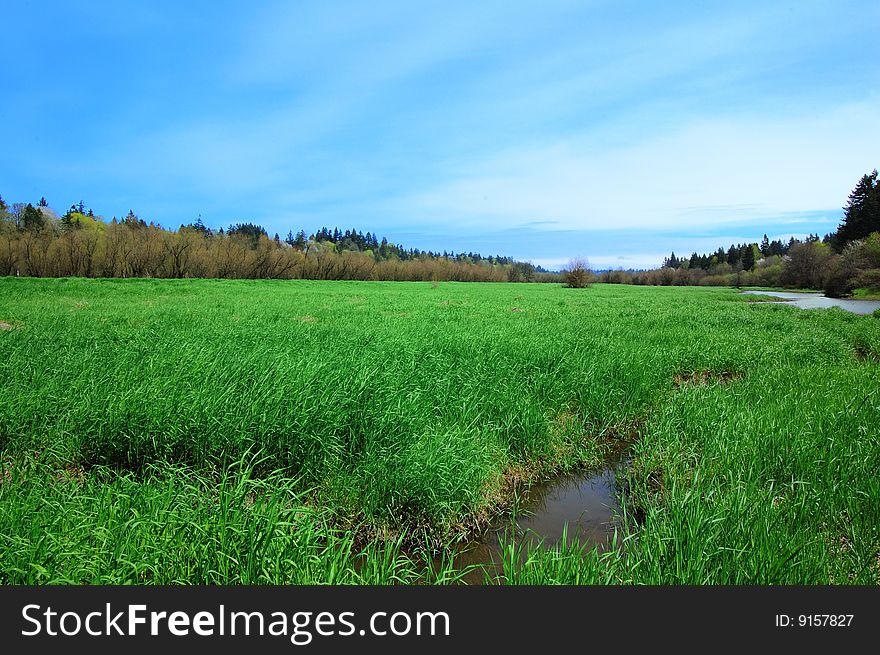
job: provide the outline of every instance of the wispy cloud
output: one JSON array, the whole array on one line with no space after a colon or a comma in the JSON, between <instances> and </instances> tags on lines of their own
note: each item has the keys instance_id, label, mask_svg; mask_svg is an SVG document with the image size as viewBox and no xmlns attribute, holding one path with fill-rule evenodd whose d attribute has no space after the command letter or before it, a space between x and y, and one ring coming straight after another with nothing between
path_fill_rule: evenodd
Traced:
<instances>
[{"instance_id":1,"label":"wispy cloud","mask_svg":"<svg viewBox=\"0 0 880 655\"><path fill-rule=\"evenodd\" d=\"M205 20L205 4L179 3L66 5L42 20L39 5L21 4L7 10L7 48L30 56L0 60L6 102L0 108L0 136L6 155L0 163L4 197L37 199L44 194L61 207L82 197L108 215L134 209L171 225L200 214L219 225L239 218L261 222L272 232L337 224L400 235L417 247L480 250L549 261L585 253L596 261L652 257L672 246L702 248L702 241L769 230L801 232L832 226L846 194L860 175L878 165L879 71L870 65L880 7L847 0L806 0L797 4L760 1L646 4L600 0L454 2L389 0L368 4L348 0L331 3L272 2L228 7ZM27 26L40 22L44 48L31 48ZM637 230L654 240L636 243L615 233ZM88 47L71 47L71 34L87 35Z\"/></svg>"},{"instance_id":2,"label":"wispy cloud","mask_svg":"<svg viewBox=\"0 0 880 655\"><path fill-rule=\"evenodd\" d=\"M403 200L401 210L425 217L444 216L453 223L523 225L548 220L568 229L599 230L626 228L683 229L728 223L760 223L778 215L840 206L842 191L873 166L880 148L880 133L865 129L880 112L880 95L864 101L837 107L820 116L796 116L786 120L759 121L736 116L702 119L641 141L599 151L591 146L589 132L541 147L498 152L469 167L449 167L447 181Z\"/></svg>"}]
</instances>

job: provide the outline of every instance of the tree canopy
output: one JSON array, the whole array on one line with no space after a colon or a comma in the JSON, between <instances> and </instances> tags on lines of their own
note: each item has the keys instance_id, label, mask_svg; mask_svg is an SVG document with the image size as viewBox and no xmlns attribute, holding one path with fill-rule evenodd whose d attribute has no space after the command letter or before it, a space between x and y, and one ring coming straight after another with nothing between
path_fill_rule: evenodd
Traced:
<instances>
[{"instance_id":1,"label":"tree canopy","mask_svg":"<svg viewBox=\"0 0 880 655\"><path fill-rule=\"evenodd\" d=\"M880 232L880 182L878 182L878 172L875 168L871 173L863 175L849 195L847 204L844 208L844 216L836 232L830 240L832 246L839 252L850 242L866 238L873 232Z\"/></svg>"},{"instance_id":2,"label":"tree canopy","mask_svg":"<svg viewBox=\"0 0 880 655\"><path fill-rule=\"evenodd\" d=\"M132 209L121 221L114 216L108 223L81 202L75 203L59 218L42 198L37 206L18 203L9 208L0 196L0 275L135 277L197 277L268 278L517 281L555 280L559 277L527 262L517 262L513 258L473 253L431 252L392 243L370 231L324 227L309 236L305 230L289 230L283 241L277 233L271 239L264 227L247 220L213 231L199 218L174 230L140 218Z\"/></svg>"}]
</instances>

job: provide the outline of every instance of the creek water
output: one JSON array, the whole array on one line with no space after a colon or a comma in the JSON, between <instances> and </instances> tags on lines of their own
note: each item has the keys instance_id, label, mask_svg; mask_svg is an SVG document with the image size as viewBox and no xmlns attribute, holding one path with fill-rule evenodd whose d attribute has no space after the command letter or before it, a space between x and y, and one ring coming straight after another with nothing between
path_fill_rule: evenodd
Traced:
<instances>
[{"instance_id":1,"label":"creek water","mask_svg":"<svg viewBox=\"0 0 880 655\"><path fill-rule=\"evenodd\" d=\"M778 301L767 301L767 304L790 304L803 309L820 309L836 307L861 315L869 314L880 309L880 301L861 300L830 298L818 293L779 292L773 291L749 291L740 292L747 295L760 295L776 297L782 299Z\"/></svg>"},{"instance_id":2,"label":"creek water","mask_svg":"<svg viewBox=\"0 0 880 655\"><path fill-rule=\"evenodd\" d=\"M549 482L533 485L528 489L517 508L515 523L511 518L499 519L480 535L454 550L452 557L457 569L473 567L463 580L467 584L483 584L487 573L492 577L502 574L502 540L509 543L511 536L516 544L553 546L560 543L566 533L568 544L577 544L591 547L606 548L618 524L617 519L618 511L616 473L618 462L602 470L561 476Z\"/></svg>"}]
</instances>

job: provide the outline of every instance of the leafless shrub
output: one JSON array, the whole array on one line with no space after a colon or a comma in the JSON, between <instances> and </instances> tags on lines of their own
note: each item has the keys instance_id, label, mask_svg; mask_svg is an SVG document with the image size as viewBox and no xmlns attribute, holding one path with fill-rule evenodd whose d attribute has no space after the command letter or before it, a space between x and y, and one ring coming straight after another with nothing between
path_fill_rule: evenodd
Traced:
<instances>
[{"instance_id":1,"label":"leafless shrub","mask_svg":"<svg viewBox=\"0 0 880 655\"><path fill-rule=\"evenodd\" d=\"M592 274L588 260L582 257L577 257L570 260L568 264L563 270L563 277L566 287L571 288L584 288L589 287L592 282Z\"/></svg>"}]
</instances>

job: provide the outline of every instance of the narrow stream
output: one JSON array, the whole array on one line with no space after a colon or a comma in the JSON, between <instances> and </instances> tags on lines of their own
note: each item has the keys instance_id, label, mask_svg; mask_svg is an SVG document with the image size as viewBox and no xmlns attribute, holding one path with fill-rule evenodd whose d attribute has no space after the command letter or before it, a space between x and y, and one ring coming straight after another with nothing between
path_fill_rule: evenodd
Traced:
<instances>
[{"instance_id":1,"label":"narrow stream","mask_svg":"<svg viewBox=\"0 0 880 655\"><path fill-rule=\"evenodd\" d=\"M501 539L515 527L514 537L517 544L538 544L543 540L544 547L552 547L560 542L567 527L568 543L605 548L618 525L616 517L619 511L617 496L616 471L618 464L616 460L603 470L562 476L549 482L531 486L517 509L516 525L512 526L510 518L499 519L481 535L457 549L453 556L454 565L459 569L476 566L463 580L468 584L484 584L486 572L493 577L502 574L501 558L502 554Z\"/></svg>"}]
</instances>

